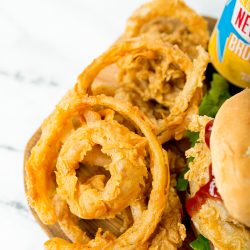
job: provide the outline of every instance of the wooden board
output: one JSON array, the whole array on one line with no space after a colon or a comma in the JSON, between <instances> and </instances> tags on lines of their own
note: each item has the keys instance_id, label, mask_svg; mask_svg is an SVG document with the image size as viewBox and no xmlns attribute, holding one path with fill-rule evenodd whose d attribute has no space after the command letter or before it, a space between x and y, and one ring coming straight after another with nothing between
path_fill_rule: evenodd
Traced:
<instances>
[{"instance_id":1,"label":"wooden board","mask_svg":"<svg viewBox=\"0 0 250 250\"><path fill-rule=\"evenodd\" d=\"M109 220L106 222L103 220L82 220L81 226L83 230L87 232L90 236L94 235L99 226L105 229L108 229L117 236L121 234L122 233L118 230L121 225L122 225L122 221L120 218ZM50 238L55 237L59 237L68 240L67 236L65 235L58 224L50 225L46 225L41 222L35 211L31 208L30 209L34 217L37 222ZM31 150L35 145L39 139L41 134L41 130L39 128L30 139L26 146L24 156L24 166L30 155L31 151ZM209 17L205 17L207 20L209 25L209 29L210 33L211 33L215 25L216 21L215 19ZM109 71L104 74L102 74L102 77L97 81L109 81L111 75L112 76ZM24 180L25 192L26 192L25 178ZM24 170L24 177L25 175L25 168ZM181 249L187 249L185 247Z\"/></svg>"}]
</instances>

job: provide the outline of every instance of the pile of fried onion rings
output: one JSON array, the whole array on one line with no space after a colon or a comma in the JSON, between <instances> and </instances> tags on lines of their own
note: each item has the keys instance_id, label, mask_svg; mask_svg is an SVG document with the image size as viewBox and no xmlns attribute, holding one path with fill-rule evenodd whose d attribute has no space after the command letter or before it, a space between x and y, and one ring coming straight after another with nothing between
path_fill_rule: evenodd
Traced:
<instances>
[{"instance_id":1,"label":"pile of fried onion rings","mask_svg":"<svg viewBox=\"0 0 250 250\"><path fill-rule=\"evenodd\" d=\"M126 30L121 38L110 48L87 67L79 77L77 83L60 101L53 112L44 122L41 127L41 136L32 150L29 158L25 165L27 197L30 205L43 224L50 225L58 224L64 235L64 239L54 238L45 243L45 250L80 249L175 249L180 248L186 236L185 227L181 222L182 216L182 207L175 188L176 183L175 175L185 164L180 153L175 146L168 144L170 140L178 141L182 139L192 116L198 114L198 106L201 99L204 74L208 61L206 49L208 38L207 25L204 19L196 14L180 0L154 0L136 11L129 20Z\"/></svg>"}]
</instances>

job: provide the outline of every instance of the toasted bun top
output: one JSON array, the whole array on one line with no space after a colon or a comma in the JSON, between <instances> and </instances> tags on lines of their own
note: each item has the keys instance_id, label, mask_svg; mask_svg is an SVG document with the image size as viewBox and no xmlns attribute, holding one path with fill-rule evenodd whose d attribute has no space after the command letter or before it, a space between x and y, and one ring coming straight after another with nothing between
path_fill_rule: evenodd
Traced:
<instances>
[{"instance_id":1,"label":"toasted bun top","mask_svg":"<svg viewBox=\"0 0 250 250\"><path fill-rule=\"evenodd\" d=\"M220 109L215 118L211 136L210 144L213 168L213 172L218 190L230 215L240 222L250 227L250 89L247 89L227 100Z\"/></svg>"}]
</instances>

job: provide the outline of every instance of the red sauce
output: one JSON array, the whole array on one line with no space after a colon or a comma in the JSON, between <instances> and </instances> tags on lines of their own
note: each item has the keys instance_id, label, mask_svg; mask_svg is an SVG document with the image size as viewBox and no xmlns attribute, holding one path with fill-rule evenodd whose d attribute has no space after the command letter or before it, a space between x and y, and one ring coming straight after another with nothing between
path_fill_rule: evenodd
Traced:
<instances>
[{"instance_id":1,"label":"red sauce","mask_svg":"<svg viewBox=\"0 0 250 250\"><path fill-rule=\"evenodd\" d=\"M196 212L198 212L202 205L206 202L207 198L213 198L211 199L221 200L221 197L219 193L215 184L215 179L213 175L212 174L212 163L209 167L209 179L208 183L203 186L197 191L195 195L186 202L186 208L187 212L191 218Z\"/></svg>"},{"instance_id":2,"label":"red sauce","mask_svg":"<svg viewBox=\"0 0 250 250\"><path fill-rule=\"evenodd\" d=\"M205 141L208 147L210 148L210 139L212 130L213 124L214 121L213 120L209 121L206 125L205 130Z\"/></svg>"},{"instance_id":3,"label":"red sauce","mask_svg":"<svg viewBox=\"0 0 250 250\"><path fill-rule=\"evenodd\" d=\"M213 175L212 174L212 164L210 164L209 169L209 179L208 183L203 186L197 191L195 195L186 202L186 208L187 212L191 218L196 212L198 212L201 207L206 201L209 198L218 200L222 201L220 194L219 194L215 183L215 179ZM213 123L213 119L206 124L205 131L205 141L208 147L210 147L210 138L212 130Z\"/></svg>"}]
</instances>

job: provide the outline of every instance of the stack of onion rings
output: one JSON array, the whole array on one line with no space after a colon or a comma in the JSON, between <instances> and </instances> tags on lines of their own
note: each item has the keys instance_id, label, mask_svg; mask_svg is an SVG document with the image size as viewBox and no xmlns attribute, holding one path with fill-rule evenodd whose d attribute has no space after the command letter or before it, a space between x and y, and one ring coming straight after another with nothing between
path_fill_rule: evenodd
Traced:
<instances>
[{"instance_id":1,"label":"stack of onion rings","mask_svg":"<svg viewBox=\"0 0 250 250\"><path fill-rule=\"evenodd\" d=\"M95 95L101 92L107 95L113 96L117 99L125 100L140 108L140 109L149 119L155 132L158 136L162 144L172 138L181 139L187 127L186 121L191 109L191 114L197 113L197 108L201 98L203 75L209 59L207 54L204 49L198 46L199 55L197 59L192 60L183 52L178 47L162 41L143 37L137 37L135 38L118 42L86 68L83 73L79 76L76 89L80 93L87 93L90 95ZM117 64L119 68L119 76L116 82L104 84L91 84L101 71L113 64Z\"/></svg>"},{"instance_id":2,"label":"stack of onion rings","mask_svg":"<svg viewBox=\"0 0 250 250\"><path fill-rule=\"evenodd\" d=\"M182 157L170 150L165 151L162 145L172 139L179 140L183 137L192 116L198 113L198 106L201 99L203 75L208 62L208 56L205 50L208 38L206 22L179 0L155 0L136 11L129 20L125 33L113 46L90 64L79 77L74 89L69 91L61 100L52 114L43 122L41 137L33 149L25 167L26 171L27 196L30 204L42 222L47 225L58 224L70 242L63 239L55 238L45 243L45 248L50 250L75 249L176 249L181 246L186 234L182 219L181 204L175 188L175 170L180 164L176 160ZM108 83L100 80L104 71L109 72ZM90 230L84 230L86 225L91 225ZM171 165L171 182L169 165Z\"/></svg>"},{"instance_id":3,"label":"stack of onion rings","mask_svg":"<svg viewBox=\"0 0 250 250\"><path fill-rule=\"evenodd\" d=\"M54 203L58 196L63 200L64 206L66 201L72 217L68 216L71 225L76 226L75 216L79 218L87 218L112 217L113 213L120 211L125 207L136 201L138 193L125 192L127 188L137 186L134 190L139 192L147 173L144 160L146 149L150 158L150 164L149 168L152 176L152 188L147 206L140 216L129 229L114 241L114 245L141 245L146 242L155 229L161 217L166 200L158 197L165 197L168 184L168 166L164 160L161 147L147 120L139 110L127 103L105 96L80 96L74 91L70 91L58 105L55 111L44 123L41 138L33 149L29 160L26 166L27 180L27 191L30 203L44 224L60 223ZM112 190L110 197L105 194L103 176L94 176L83 184L79 183L75 174L75 170L84 159L86 152L82 147L88 147L87 150L91 150L88 143L93 146L103 144L103 152L108 153L111 157L110 172L114 177L109 180L105 188ZM103 110L108 109L118 113L130 120L143 136L136 135L110 117L106 118L101 115ZM82 126L67 132L63 130L69 121L77 117L82 121ZM120 196L124 199L126 204L112 203L112 199ZM97 200L94 194L98 192L104 196ZM129 175L129 171L136 173L136 180ZM115 137L120 148L114 148L114 141ZM89 240L83 231L82 236L85 242ZM93 113L84 117L86 111ZM124 167L133 169L128 169L123 173ZM126 178L132 179L130 184ZM79 211L82 206L85 211ZM99 112L94 110L101 107ZM136 159L137 165L132 164ZM87 205L84 201L87 197ZM56 170L56 181L54 174ZM77 200L71 199L75 196ZM93 202L92 206L88 202ZM107 198L106 204L104 198ZM114 204L118 206L113 208Z\"/></svg>"}]
</instances>

